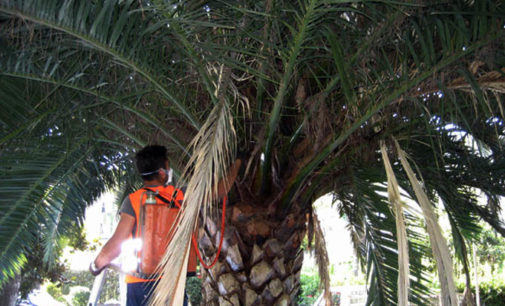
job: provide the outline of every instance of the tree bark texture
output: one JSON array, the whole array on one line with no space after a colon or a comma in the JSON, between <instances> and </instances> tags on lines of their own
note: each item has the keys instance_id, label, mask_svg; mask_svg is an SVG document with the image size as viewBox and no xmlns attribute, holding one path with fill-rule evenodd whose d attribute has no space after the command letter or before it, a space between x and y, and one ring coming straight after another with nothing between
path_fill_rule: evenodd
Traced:
<instances>
[{"instance_id":1,"label":"tree bark texture","mask_svg":"<svg viewBox=\"0 0 505 306\"><path fill-rule=\"evenodd\" d=\"M21 277L17 274L15 278L11 278L8 283L7 283L1 288L0 293L0 305L5 306L13 306L16 304L16 300L18 295L21 282Z\"/></svg>"},{"instance_id":2,"label":"tree bark texture","mask_svg":"<svg viewBox=\"0 0 505 306\"><path fill-rule=\"evenodd\" d=\"M219 259L215 266L208 270L202 269L202 305L293 305L300 286L300 273L303 261L303 252L300 247L306 231L305 214L293 212L280 220L258 205L242 202L235 205L227 211L226 225L223 245ZM218 248L222 228L208 217L205 228L200 230L200 248L206 256L213 258Z\"/></svg>"}]
</instances>

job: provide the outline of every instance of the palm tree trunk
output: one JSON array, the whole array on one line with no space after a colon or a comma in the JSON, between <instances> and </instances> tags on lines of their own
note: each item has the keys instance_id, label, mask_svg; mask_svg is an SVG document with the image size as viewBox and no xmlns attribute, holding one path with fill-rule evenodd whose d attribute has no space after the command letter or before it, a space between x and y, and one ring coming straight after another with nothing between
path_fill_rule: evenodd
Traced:
<instances>
[{"instance_id":1,"label":"palm tree trunk","mask_svg":"<svg viewBox=\"0 0 505 306\"><path fill-rule=\"evenodd\" d=\"M282 220L277 220L276 216L269 215L268 209L260 209L261 205L257 203L246 203L242 202L233 206L227 215L226 226L223 245L220 257L215 266L208 270L203 269L202 296L203 305L293 305L300 286L300 275L303 259L303 253L300 247L306 230L304 213L291 213ZM200 247L207 256L212 257L218 248L221 230L214 222L207 218L206 227L200 231Z\"/></svg>"},{"instance_id":2,"label":"palm tree trunk","mask_svg":"<svg viewBox=\"0 0 505 306\"><path fill-rule=\"evenodd\" d=\"M21 278L19 274L14 278L12 278L1 288L0 293L0 305L9 306L13 306L15 305L19 290L21 282Z\"/></svg>"}]
</instances>

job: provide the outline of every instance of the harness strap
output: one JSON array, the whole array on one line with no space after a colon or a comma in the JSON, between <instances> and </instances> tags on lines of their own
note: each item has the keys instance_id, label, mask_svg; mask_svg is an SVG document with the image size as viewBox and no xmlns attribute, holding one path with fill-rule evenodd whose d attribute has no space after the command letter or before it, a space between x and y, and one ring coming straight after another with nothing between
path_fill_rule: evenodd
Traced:
<instances>
[{"instance_id":1,"label":"harness strap","mask_svg":"<svg viewBox=\"0 0 505 306\"><path fill-rule=\"evenodd\" d=\"M156 191L146 187L144 187L145 190L155 193L155 197L162 201L163 202L170 205L168 206L171 208L181 208L180 204L176 201L173 200L176 199L178 193L178 189L174 188L175 190L171 198L171 200L169 200L159 194L160 193Z\"/></svg>"}]
</instances>

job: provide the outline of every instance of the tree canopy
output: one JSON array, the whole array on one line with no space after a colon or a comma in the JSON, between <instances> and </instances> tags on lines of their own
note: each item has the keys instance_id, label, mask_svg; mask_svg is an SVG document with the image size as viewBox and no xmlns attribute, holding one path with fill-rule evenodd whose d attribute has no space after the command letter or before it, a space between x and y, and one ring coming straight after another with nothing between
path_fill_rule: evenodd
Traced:
<instances>
[{"instance_id":1,"label":"tree canopy","mask_svg":"<svg viewBox=\"0 0 505 306\"><path fill-rule=\"evenodd\" d=\"M432 248L436 243L436 216L426 212L436 206L448 215L457 252L465 262L466 244L479 230L478 221L483 219L504 236L505 226L499 218L500 199L505 193L504 117L503 98L505 91L505 6L503 1L390 1L284 0L156 1L111 0L106 1L20 0L0 0L0 139L0 191L2 207L0 211L0 275L2 283L18 271L41 234L49 254L57 236L84 218L84 208L108 188L118 188L127 193L138 184L131 158L138 148L154 142L168 146L171 165L179 176L185 168L208 186L237 154L243 157L245 165L236 193L263 201L265 209L281 221L289 212L310 213L313 201L322 194L333 193L340 213L347 216L357 255L370 275L369 303L385 304L398 302L399 224L406 224L404 250L410 253L410 300L422 299L426 291L421 257L431 255L421 242L430 238ZM429 201L423 208L392 206L395 200L387 195L386 182L395 182L402 195L418 202ZM485 206L477 200L481 191L487 198ZM394 214L392 207L403 207ZM389 173L385 161L391 160Z\"/></svg>"}]
</instances>

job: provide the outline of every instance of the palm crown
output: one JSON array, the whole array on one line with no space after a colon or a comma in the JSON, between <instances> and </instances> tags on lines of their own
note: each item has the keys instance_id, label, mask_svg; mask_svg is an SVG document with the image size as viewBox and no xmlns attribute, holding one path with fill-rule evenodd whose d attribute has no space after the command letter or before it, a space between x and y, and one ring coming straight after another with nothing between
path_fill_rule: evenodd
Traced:
<instances>
[{"instance_id":1,"label":"palm crown","mask_svg":"<svg viewBox=\"0 0 505 306\"><path fill-rule=\"evenodd\" d=\"M421 242L427 238L418 220L427 214L411 208L391 212L395 198L386 194L386 181L401 187L406 197L420 201L419 178L426 198L447 212L458 255L466 262L466 243L479 229L477 222L482 218L504 236L505 228L498 217L499 199L504 193L504 115L502 99L505 91L504 8L502 1L394 2L313 0L295 1L5 1L0 1L0 102L4 110L0 115L1 130L0 145L2 210L0 214L0 267L3 281L21 266L35 236L43 235L49 255L54 239L77 220L82 221L84 208L107 188L134 189L135 171L130 159L135 150L150 142L167 145L172 166L178 174L190 173L196 176L193 192L200 201L210 196L207 189L237 152L244 156L245 165L234 198L237 203L247 198L268 210L268 218L281 222L288 214L311 212L311 205L318 196L333 192L341 213L347 216L356 251L371 277L369 300L379 303L398 302L398 254L410 253L411 299L419 301L426 291L420 257L430 256ZM398 250L403 214L407 244ZM477 195L483 191L488 201L486 205L478 204ZM432 247L439 241L430 233ZM391 167L386 172L385 161L391 159ZM435 254L440 267L443 261Z\"/></svg>"}]
</instances>

